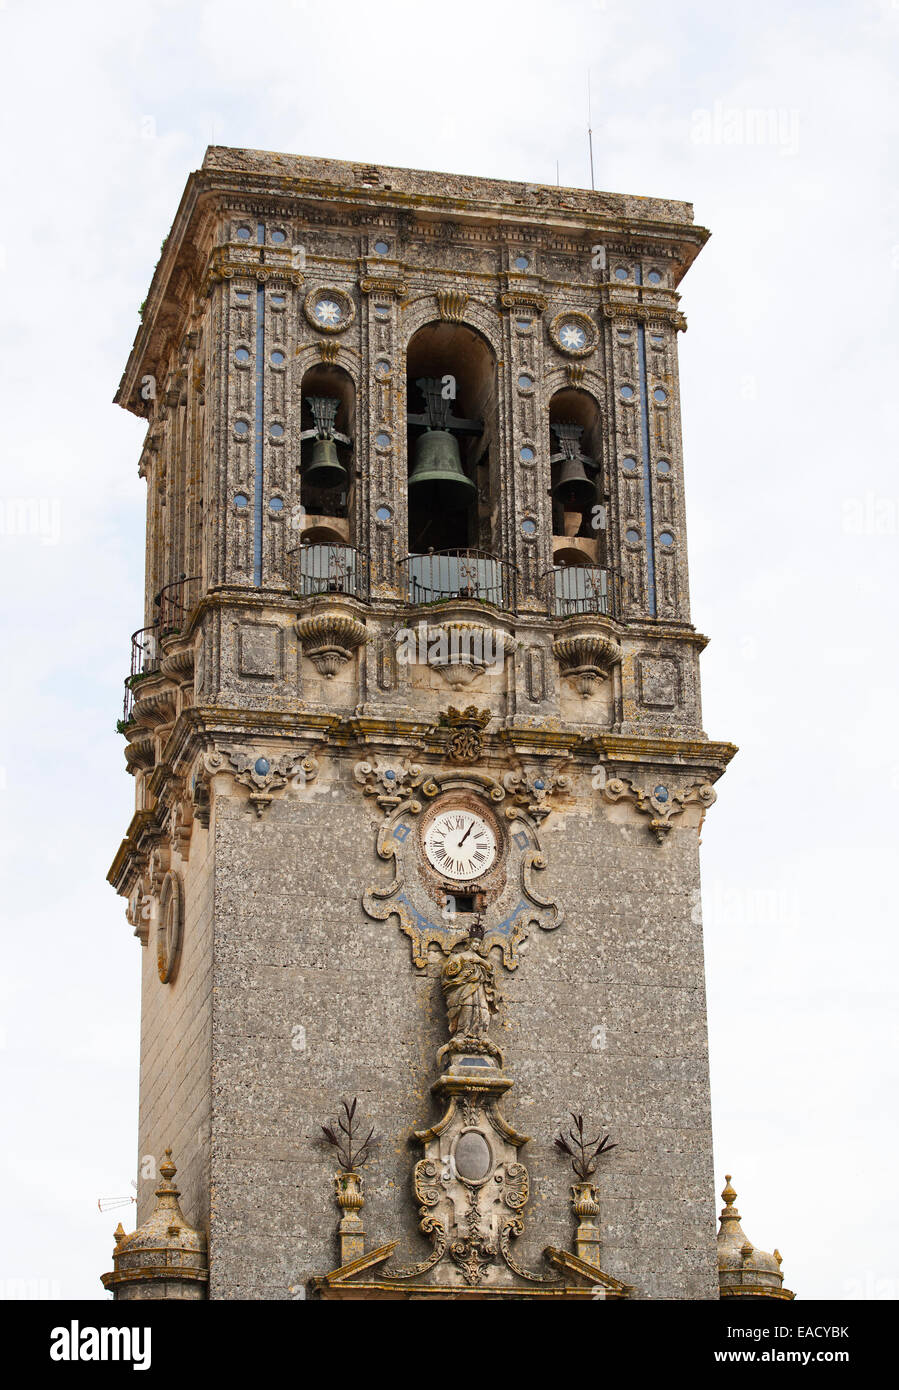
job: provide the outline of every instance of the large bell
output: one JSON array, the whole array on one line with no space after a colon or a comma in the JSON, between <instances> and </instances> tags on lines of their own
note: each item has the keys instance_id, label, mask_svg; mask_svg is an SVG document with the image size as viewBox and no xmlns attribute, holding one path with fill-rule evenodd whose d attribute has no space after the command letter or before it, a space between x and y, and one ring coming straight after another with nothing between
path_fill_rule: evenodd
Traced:
<instances>
[{"instance_id":1,"label":"large bell","mask_svg":"<svg viewBox=\"0 0 899 1390\"><path fill-rule=\"evenodd\" d=\"M581 510L591 504L595 498L595 485L587 476L580 457L563 459L558 481L552 489L553 497L562 504L565 510Z\"/></svg>"},{"instance_id":2,"label":"large bell","mask_svg":"<svg viewBox=\"0 0 899 1390\"><path fill-rule=\"evenodd\" d=\"M463 471L457 439L449 431L434 429L425 432L416 442L415 465L408 484L411 498L414 489L414 500L420 503L426 500L451 511L459 510L467 506L476 496L476 486Z\"/></svg>"},{"instance_id":3,"label":"large bell","mask_svg":"<svg viewBox=\"0 0 899 1390\"><path fill-rule=\"evenodd\" d=\"M345 488L348 482L348 472L339 461L335 440L328 438L319 438L314 441L311 458L304 471L304 480L309 486L324 489Z\"/></svg>"}]
</instances>

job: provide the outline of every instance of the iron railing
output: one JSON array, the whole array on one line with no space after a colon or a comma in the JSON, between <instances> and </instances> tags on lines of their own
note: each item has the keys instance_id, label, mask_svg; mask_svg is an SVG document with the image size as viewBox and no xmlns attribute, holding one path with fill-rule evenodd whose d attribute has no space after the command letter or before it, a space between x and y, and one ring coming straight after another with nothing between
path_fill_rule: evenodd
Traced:
<instances>
[{"instance_id":1,"label":"iron railing","mask_svg":"<svg viewBox=\"0 0 899 1390\"><path fill-rule=\"evenodd\" d=\"M159 650L159 634L158 623L136 630L131 637L130 673L124 684L123 722L127 723L131 715L135 698L135 688L143 677L155 673L159 668L160 657Z\"/></svg>"},{"instance_id":2,"label":"iron railing","mask_svg":"<svg viewBox=\"0 0 899 1390\"><path fill-rule=\"evenodd\" d=\"M614 570L587 565L554 566L544 573L544 582L549 612L555 616L567 616L595 614L617 616L619 611L618 576Z\"/></svg>"},{"instance_id":3,"label":"iron railing","mask_svg":"<svg viewBox=\"0 0 899 1390\"><path fill-rule=\"evenodd\" d=\"M355 547L341 543L306 543L289 552L291 586L295 594L305 597L320 594L344 594L364 600L368 591L368 568L366 560Z\"/></svg>"},{"instance_id":4,"label":"iron railing","mask_svg":"<svg viewBox=\"0 0 899 1390\"><path fill-rule=\"evenodd\" d=\"M179 632L186 626L187 619L199 597L200 576L187 577L182 575L180 579L164 586L154 598L154 606L157 610L156 622L161 636Z\"/></svg>"},{"instance_id":5,"label":"iron railing","mask_svg":"<svg viewBox=\"0 0 899 1390\"><path fill-rule=\"evenodd\" d=\"M405 577L407 600L414 604L427 604L461 598L480 600L503 610L514 606L516 567L485 551L473 549L456 549L407 555L400 563Z\"/></svg>"},{"instance_id":6,"label":"iron railing","mask_svg":"<svg viewBox=\"0 0 899 1390\"><path fill-rule=\"evenodd\" d=\"M131 637L130 672L124 683L123 723L129 723L135 700L135 689L143 678L158 671L161 657L160 645L163 638L182 632L199 597L200 576L183 577L165 586L154 597L155 621L150 625L137 630Z\"/></svg>"}]
</instances>

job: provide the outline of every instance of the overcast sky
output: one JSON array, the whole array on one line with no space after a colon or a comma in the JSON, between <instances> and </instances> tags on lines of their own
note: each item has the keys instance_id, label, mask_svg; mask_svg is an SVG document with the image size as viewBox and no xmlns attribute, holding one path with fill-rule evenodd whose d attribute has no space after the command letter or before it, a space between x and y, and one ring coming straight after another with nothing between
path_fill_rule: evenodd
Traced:
<instances>
[{"instance_id":1,"label":"overcast sky","mask_svg":"<svg viewBox=\"0 0 899 1390\"><path fill-rule=\"evenodd\" d=\"M899 238L896 167L898 0L845 3L655 3L633 0L401 3L199 3L0 0L6 212L1 235L3 468L0 490L0 599L4 619L0 791L5 938L2 1007L6 1292L99 1298L120 1211L98 1214L97 1198L126 1195L135 1174L139 947L105 875L131 816L133 787L115 730L129 657L128 637L142 619L144 487L136 472L144 425L111 404L151 275L186 181L210 142L554 184L589 186L586 92L589 70L597 188L689 200L713 236L681 288L690 331L680 339L693 622L713 639L702 660L705 730L740 745L702 834L717 1190L731 1171L749 1239L783 1253L786 1282L803 1297L899 1297L895 1204L897 753L896 565L899 513L895 436ZM34 524L22 526L21 498L31 499Z\"/></svg>"}]
</instances>

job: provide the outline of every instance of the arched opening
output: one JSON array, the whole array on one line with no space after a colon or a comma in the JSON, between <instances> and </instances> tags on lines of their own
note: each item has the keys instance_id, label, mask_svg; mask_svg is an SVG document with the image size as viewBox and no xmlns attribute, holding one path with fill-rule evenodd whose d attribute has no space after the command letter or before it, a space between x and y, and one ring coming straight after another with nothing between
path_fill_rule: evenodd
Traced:
<instances>
[{"instance_id":1,"label":"arched opening","mask_svg":"<svg viewBox=\"0 0 899 1390\"><path fill-rule=\"evenodd\" d=\"M353 380L343 368L321 362L307 370L301 381L301 501L311 526L317 518L351 519L353 507L354 474L352 464L355 427L355 390Z\"/></svg>"},{"instance_id":2,"label":"arched opening","mask_svg":"<svg viewBox=\"0 0 899 1390\"><path fill-rule=\"evenodd\" d=\"M558 616L615 612L616 593L613 573L608 569L608 487L602 452L602 424L600 410L593 397L581 390L566 387L550 398L549 421L553 526L553 566L549 576L548 597L551 609Z\"/></svg>"},{"instance_id":3,"label":"arched opening","mask_svg":"<svg viewBox=\"0 0 899 1390\"><path fill-rule=\"evenodd\" d=\"M597 403L584 391L568 387L556 393L550 400L549 415L553 533L555 538L578 538L593 543L593 562L602 563L605 555L606 505L602 451L601 415Z\"/></svg>"},{"instance_id":4,"label":"arched opening","mask_svg":"<svg viewBox=\"0 0 899 1390\"><path fill-rule=\"evenodd\" d=\"M342 367L320 362L306 370L301 383L301 468L299 544L293 552L293 587L305 596L329 591L364 596L366 568L354 548L355 474L353 466L355 429L355 388L352 378Z\"/></svg>"},{"instance_id":5,"label":"arched opening","mask_svg":"<svg viewBox=\"0 0 899 1390\"><path fill-rule=\"evenodd\" d=\"M463 324L440 321L427 324L414 334L407 347L407 456L409 461L408 546L410 554L471 549L494 553L499 538L497 430L496 423L496 361L492 350L478 332Z\"/></svg>"}]
</instances>

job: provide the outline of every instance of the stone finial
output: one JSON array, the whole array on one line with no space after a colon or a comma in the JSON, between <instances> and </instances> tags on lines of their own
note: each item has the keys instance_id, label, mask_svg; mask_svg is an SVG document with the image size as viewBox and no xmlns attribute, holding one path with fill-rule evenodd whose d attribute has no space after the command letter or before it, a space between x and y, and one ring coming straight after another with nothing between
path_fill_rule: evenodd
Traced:
<instances>
[{"instance_id":1,"label":"stone finial","mask_svg":"<svg viewBox=\"0 0 899 1390\"><path fill-rule=\"evenodd\" d=\"M740 1215L734 1204L737 1194L732 1185L732 1178L730 1174L725 1174L725 1187L720 1194L725 1203L720 1216L721 1221L740 1221Z\"/></svg>"}]
</instances>

